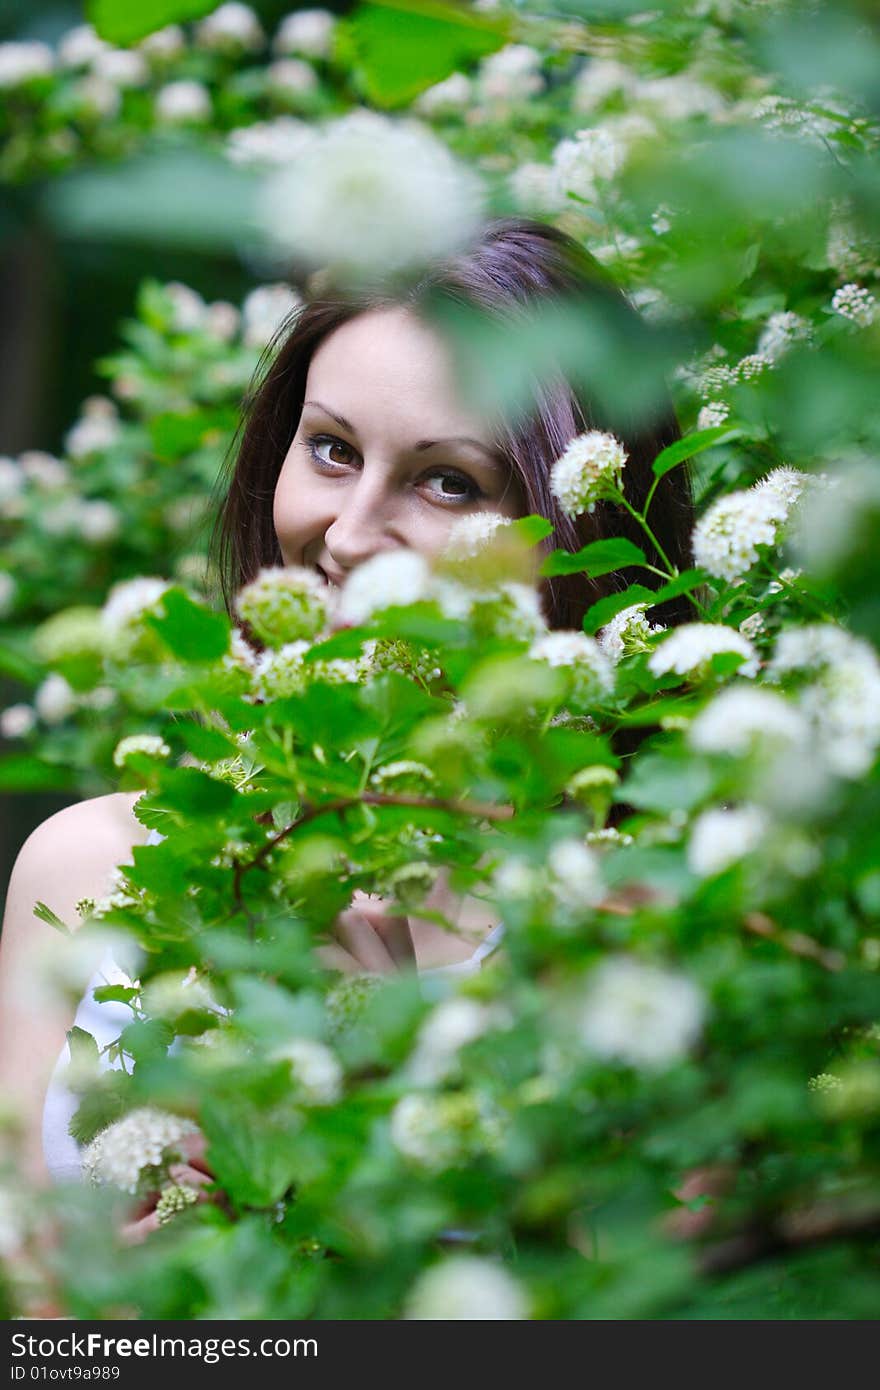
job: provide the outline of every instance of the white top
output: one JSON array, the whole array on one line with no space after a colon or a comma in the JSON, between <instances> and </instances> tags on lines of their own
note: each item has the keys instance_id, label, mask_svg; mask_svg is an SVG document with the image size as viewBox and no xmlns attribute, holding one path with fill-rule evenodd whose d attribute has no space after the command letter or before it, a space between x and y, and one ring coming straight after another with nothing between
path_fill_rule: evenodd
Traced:
<instances>
[{"instance_id":1,"label":"white top","mask_svg":"<svg viewBox=\"0 0 880 1390\"><path fill-rule=\"evenodd\" d=\"M70 1061L69 1045L66 1041L52 1073L44 1104L42 1126L42 1139L45 1162L53 1179L58 1182L75 1181L81 1179L81 1148L69 1134L69 1124L78 1106L78 1097L66 1084L65 1077ZM109 1062L102 1049L114 1042L132 1018L131 1010L122 1003L94 1001L93 991L105 984L130 984L130 979L110 957L106 955L90 980L76 1012L74 1025L90 1033L98 1044L101 1068L120 1067L121 1061ZM434 998L440 992L435 985L445 976L466 976L480 969L482 961L499 943L503 933L503 923L492 928L471 956L463 961L420 971L425 997ZM159 844L165 837L158 830L151 829L146 844Z\"/></svg>"}]
</instances>

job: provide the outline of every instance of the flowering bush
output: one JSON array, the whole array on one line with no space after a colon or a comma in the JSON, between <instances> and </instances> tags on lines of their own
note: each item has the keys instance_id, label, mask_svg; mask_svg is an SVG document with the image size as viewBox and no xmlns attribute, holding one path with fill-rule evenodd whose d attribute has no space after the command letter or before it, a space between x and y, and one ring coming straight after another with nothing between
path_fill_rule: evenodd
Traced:
<instances>
[{"instance_id":1,"label":"flowering bush","mask_svg":"<svg viewBox=\"0 0 880 1390\"><path fill-rule=\"evenodd\" d=\"M105 1185L45 1197L37 1217L56 1232L52 1277L72 1316L335 1318L861 1317L877 1305L880 946L876 417L877 134L863 69L834 55L880 46L855 9L723 2L673 5L601 26L507 7L477 9L471 26L441 14L421 73L382 69L383 6L363 6L345 26L297 13L284 24L285 61L340 64L372 106L412 108L422 138L441 140L497 201L540 210L611 267L656 329L657 356L633 366L625 344L586 333L564 312L516 331L467 322L473 378L495 402L560 364L636 412L671 365L685 439L657 452L649 494L632 500L621 443L590 421L557 460L552 489L571 516L609 508L620 534L540 556L541 575L633 576L586 611L582 631L552 631L516 555L547 540L543 519L463 526L441 558L387 551L359 567L337 594L297 568L264 571L237 596L233 619L216 611L186 571L159 575L149 534L142 562L105 570L110 592L53 617L36 635L43 679L34 704L5 710L3 731L82 769L82 755L42 739L106 690L120 711L101 755L127 788L145 788L134 814L167 838L142 849L87 916L130 937L141 954L130 976L97 992L128 1012L102 1068L96 1043L75 1030L79 1103L71 1128ZM381 893L391 910L463 930L439 886L477 906L504 929L478 972L336 979L314 953L356 894ZM151 288L142 302L189 324L170 339L191 363L179 401L121 426L105 405L88 409L67 450L97 469L129 431L151 429L176 460L205 448L203 415L242 389L250 361L234 331L211 339L200 300ZM172 69L177 84L209 72L211 112L238 83L265 41L243 6L222 6ZM654 489L669 469L690 468L699 506L689 569L669 564L652 531ZM112 1234L112 1184L134 1192L161 1182L163 1231L139 1248L120 1248ZM220 1201L196 1202L168 1171L182 1135L202 1134ZM17 53L15 119L42 128L53 61ZM163 334L139 333L110 369L135 402L155 401L152 355ZM335 133L279 127L302 151L386 136L398 119L374 111ZM359 217L375 189L376 234L358 239L363 250L408 244L378 213L394 178L379 162L366 168ZM45 458L9 496L68 485ZM788 26L807 24L827 63L826 89ZM205 98L165 88L164 104L207 122ZM654 610L674 596L691 606L690 621L668 629ZM313 270L314 226L298 226L290 250ZM231 362L240 374L203 398L196 383ZM321 169L314 207L340 196L332 168ZM424 219L418 200L399 202L414 235ZM109 467L85 498L108 501ZM353 272L348 240L329 271ZM179 446L191 399L199 427ZM859 43L833 47L823 23ZM266 642L256 654L238 620Z\"/></svg>"}]
</instances>

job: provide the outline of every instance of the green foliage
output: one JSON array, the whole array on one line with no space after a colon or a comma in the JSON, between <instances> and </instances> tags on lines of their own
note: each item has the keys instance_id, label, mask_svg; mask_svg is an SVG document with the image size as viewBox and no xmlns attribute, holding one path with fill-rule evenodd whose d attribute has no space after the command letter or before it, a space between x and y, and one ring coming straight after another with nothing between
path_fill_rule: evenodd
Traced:
<instances>
[{"instance_id":1,"label":"green foliage","mask_svg":"<svg viewBox=\"0 0 880 1390\"><path fill-rule=\"evenodd\" d=\"M87 0L87 16L101 37L114 44L127 45L141 39L166 25L199 18L211 12L215 7L212 0L140 0L135 8L118 0Z\"/></svg>"},{"instance_id":2,"label":"green foliage","mask_svg":"<svg viewBox=\"0 0 880 1390\"><path fill-rule=\"evenodd\" d=\"M503 16L477 14L460 7L436 3L431 0L374 0L358 7L349 22L355 58L355 73L362 79L367 98L381 107L399 107L409 102L428 86L445 78L456 69L473 62L500 48L507 39L509 23Z\"/></svg>"}]
</instances>

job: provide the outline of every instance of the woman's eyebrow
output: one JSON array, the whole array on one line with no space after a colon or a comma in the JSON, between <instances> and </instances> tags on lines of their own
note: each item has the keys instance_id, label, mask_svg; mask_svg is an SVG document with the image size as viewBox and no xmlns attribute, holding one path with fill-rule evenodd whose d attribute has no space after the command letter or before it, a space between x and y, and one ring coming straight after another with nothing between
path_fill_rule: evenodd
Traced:
<instances>
[{"instance_id":1,"label":"woman's eyebrow","mask_svg":"<svg viewBox=\"0 0 880 1390\"><path fill-rule=\"evenodd\" d=\"M501 459L495 450L475 438L464 436L453 436L444 439L436 440L420 440L413 446L415 452L424 452L439 445L463 444L475 447L485 454L492 464L497 465L501 463ZM318 401L304 401L303 408L309 406L319 409L336 421L342 428L353 434L357 432L347 418L337 413Z\"/></svg>"}]
</instances>

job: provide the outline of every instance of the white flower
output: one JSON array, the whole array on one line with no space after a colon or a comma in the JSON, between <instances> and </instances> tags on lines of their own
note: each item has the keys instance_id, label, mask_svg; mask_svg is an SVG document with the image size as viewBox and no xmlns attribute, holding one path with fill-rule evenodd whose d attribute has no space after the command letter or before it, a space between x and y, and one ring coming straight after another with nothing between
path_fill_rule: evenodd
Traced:
<instances>
[{"instance_id":1,"label":"white flower","mask_svg":"<svg viewBox=\"0 0 880 1390\"><path fill-rule=\"evenodd\" d=\"M7 1259L14 1255L20 1248L25 1236L26 1223L24 1219L23 1204L23 1194L12 1192L4 1186L0 1186L0 1259Z\"/></svg>"},{"instance_id":2,"label":"white flower","mask_svg":"<svg viewBox=\"0 0 880 1390\"><path fill-rule=\"evenodd\" d=\"M509 176L509 185L514 199L518 206L528 212L546 212L559 211L565 204L565 200L559 189L556 171L552 165L535 162L526 162L515 169Z\"/></svg>"},{"instance_id":3,"label":"white flower","mask_svg":"<svg viewBox=\"0 0 880 1390\"><path fill-rule=\"evenodd\" d=\"M510 518L494 512L481 512L459 518L455 520L449 534L445 550L447 557L464 558L475 556L494 539L499 531L512 523Z\"/></svg>"},{"instance_id":4,"label":"white flower","mask_svg":"<svg viewBox=\"0 0 880 1390\"><path fill-rule=\"evenodd\" d=\"M808 732L806 721L796 705L770 689L734 685L722 691L699 712L690 725L688 739L691 747L701 752L720 753L742 756L769 743L802 746L806 744Z\"/></svg>"},{"instance_id":5,"label":"white flower","mask_svg":"<svg viewBox=\"0 0 880 1390\"><path fill-rule=\"evenodd\" d=\"M880 743L880 661L869 643L831 624L816 624L798 628L789 628L781 631L770 667L771 677L805 673L813 675L813 679L798 692L799 707L811 725L820 755L831 770L843 777L859 777L870 769Z\"/></svg>"},{"instance_id":6,"label":"white flower","mask_svg":"<svg viewBox=\"0 0 880 1390\"><path fill-rule=\"evenodd\" d=\"M266 81L270 89L283 94L308 95L316 91L318 86L318 77L313 67L303 60L294 58L282 58L270 64L266 70Z\"/></svg>"},{"instance_id":7,"label":"white flower","mask_svg":"<svg viewBox=\"0 0 880 1390\"><path fill-rule=\"evenodd\" d=\"M121 95L116 85L104 78L91 74L82 78L74 85L73 93L82 112L89 116L111 119L117 115L121 108Z\"/></svg>"},{"instance_id":8,"label":"white flower","mask_svg":"<svg viewBox=\"0 0 880 1390\"><path fill-rule=\"evenodd\" d=\"M322 629L327 620L328 588L315 571L301 566L262 567L255 578L241 589L235 600L235 610L238 617L250 625L262 640L275 649L301 639L311 639Z\"/></svg>"},{"instance_id":9,"label":"white flower","mask_svg":"<svg viewBox=\"0 0 880 1390\"><path fill-rule=\"evenodd\" d=\"M604 103L607 98L617 92L631 94L635 93L637 80L635 73L616 60L591 57L576 78L572 94L572 104L576 111L591 111Z\"/></svg>"},{"instance_id":10,"label":"white flower","mask_svg":"<svg viewBox=\"0 0 880 1390\"><path fill-rule=\"evenodd\" d=\"M712 575L732 582L741 579L759 560L758 546L772 546L776 543L780 528L786 518L788 510L778 493L772 490L763 491L753 488L732 493L718 499L697 522L692 535L692 549L695 563Z\"/></svg>"},{"instance_id":11,"label":"white flower","mask_svg":"<svg viewBox=\"0 0 880 1390\"><path fill-rule=\"evenodd\" d=\"M577 131L573 139L564 139L554 148L552 160L560 196L570 193L591 202L596 196L596 180L611 180L622 168L626 158L626 146L605 126Z\"/></svg>"},{"instance_id":12,"label":"white flower","mask_svg":"<svg viewBox=\"0 0 880 1390\"><path fill-rule=\"evenodd\" d=\"M812 336L812 325L805 318L791 311L779 311L770 315L758 340L757 353L775 362L796 342L809 340Z\"/></svg>"},{"instance_id":13,"label":"white flower","mask_svg":"<svg viewBox=\"0 0 880 1390\"><path fill-rule=\"evenodd\" d=\"M585 511L592 512L597 500L614 496L621 486L622 472L628 456L620 442L611 434L593 430L576 436L552 466L550 484L551 490L568 516L573 518Z\"/></svg>"},{"instance_id":14,"label":"white flower","mask_svg":"<svg viewBox=\"0 0 880 1390\"><path fill-rule=\"evenodd\" d=\"M420 553L410 550L399 549L378 553L356 568L348 578L339 595L337 618L353 627L366 623L377 611L404 603L414 603L431 597L431 572L427 561Z\"/></svg>"},{"instance_id":15,"label":"white flower","mask_svg":"<svg viewBox=\"0 0 880 1390\"><path fill-rule=\"evenodd\" d=\"M249 293L242 306L243 339L246 345L252 347L265 347L280 327L300 306L301 301L288 285L279 283L261 286Z\"/></svg>"},{"instance_id":16,"label":"white flower","mask_svg":"<svg viewBox=\"0 0 880 1390\"><path fill-rule=\"evenodd\" d=\"M689 623L675 628L653 651L648 660L649 669L658 677L670 672L698 677L716 653L735 653L746 658L739 668L739 674L751 677L757 674L758 665L757 654L751 642L737 631L723 624Z\"/></svg>"},{"instance_id":17,"label":"white flower","mask_svg":"<svg viewBox=\"0 0 880 1390\"><path fill-rule=\"evenodd\" d=\"M760 353L753 353L745 356L738 361L735 370L740 380L747 381L761 375L766 371L772 368L773 364L769 358Z\"/></svg>"},{"instance_id":18,"label":"white flower","mask_svg":"<svg viewBox=\"0 0 880 1390\"><path fill-rule=\"evenodd\" d=\"M201 47L218 52L237 53L260 50L264 42L264 34L256 13L247 5L234 0L229 0L195 26L196 43Z\"/></svg>"},{"instance_id":19,"label":"white flower","mask_svg":"<svg viewBox=\"0 0 880 1390\"><path fill-rule=\"evenodd\" d=\"M780 632L769 670L771 676L794 672L807 672L818 671L828 666L842 664L854 657L859 658L872 652L866 643L854 637L843 628L831 623L787 627Z\"/></svg>"},{"instance_id":20,"label":"white flower","mask_svg":"<svg viewBox=\"0 0 880 1390\"><path fill-rule=\"evenodd\" d=\"M122 656L136 634L146 613L153 608L168 587L167 581L154 577L137 577L130 580L121 581L113 586L101 611L101 625L109 645L116 652Z\"/></svg>"},{"instance_id":21,"label":"white flower","mask_svg":"<svg viewBox=\"0 0 880 1390\"><path fill-rule=\"evenodd\" d=\"M602 1059L615 1060L643 1069L661 1068L684 1057L699 1037L705 1014L705 1000L697 986L684 975L625 956L611 956L591 971L579 1008L578 1034L587 1049Z\"/></svg>"},{"instance_id":22,"label":"white flower","mask_svg":"<svg viewBox=\"0 0 880 1390\"><path fill-rule=\"evenodd\" d=\"M241 316L239 310L232 304L227 301L217 300L206 306L203 323L203 330L210 338L223 343L231 343L238 333L241 325Z\"/></svg>"},{"instance_id":23,"label":"white flower","mask_svg":"<svg viewBox=\"0 0 880 1390\"><path fill-rule=\"evenodd\" d=\"M92 25L84 24L75 27L66 33L58 44L57 55L60 67L69 69L90 66L95 59L108 50L109 46L104 40L100 39Z\"/></svg>"},{"instance_id":24,"label":"white flower","mask_svg":"<svg viewBox=\"0 0 880 1390\"><path fill-rule=\"evenodd\" d=\"M700 877L714 876L751 853L757 848L766 835L768 826L765 814L756 806L744 805L734 809L714 808L705 811L694 821L687 849L688 866Z\"/></svg>"},{"instance_id":25,"label":"white flower","mask_svg":"<svg viewBox=\"0 0 880 1390\"><path fill-rule=\"evenodd\" d=\"M0 505L19 497L25 488L25 473L23 467L7 457L0 457ZM67 471L61 463L56 460L61 474L60 480L61 484L67 481Z\"/></svg>"},{"instance_id":26,"label":"white flower","mask_svg":"<svg viewBox=\"0 0 880 1390\"><path fill-rule=\"evenodd\" d=\"M191 122L203 123L211 119L212 109L210 93L205 85L197 81L183 79L166 84L160 89L155 98L155 115L159 122L169 124Z\"/></svg>"},{"instance_id":27,"label":"white flower","mask_svg":"<svg viewBox=\"0 0 880 1390\"><path fill-rule=\"evenodd\" d=\"M505 581L489 592L468 590L454 582L438 581L435 587L435 595L445 616L453 619L470 620L479 632L488 632L497 637L523 642L534 641L547 631L539 594L533 586L516 581Z\"/></svg>"},{"instance_id":28,"label":"white flower","mask_svg":"<svg viewBox=\"0 0 880 1390\"><path fill-rule=\"evenodd\" d=\"M787 466L778 466L754 485L753 491L762 497L772 497L779 505L786 519L791 509L801 496L805 488L816 480L809 475Z\"/></svg>"},{"instance_id":29,"label":"white flower","mask_svg":"<svg viewBox=\"0 0 880 1390\"><path fill-rule=\"evenodd\" d=\"M460 1049L484 1035L495 1020L497 1014L488 1006L466 997L451 997L438 1004L423 1023L419 1032L415 1049L406 1067L408 1079L417 1085L434 1085L444 1080L456 1071Z\"/></svg>"},{"instance_id":30,"label":"white flower","mask_svg":"<svg viewBox=\"0 0 880 1390\"><path fill-rule=\"evenodd\" d=\"M331 54L336 19L332 12L322 8L298 9L285 17L277 30L272 46L278 54L291 54L300 53L310 57L325 58Z\"/></svg>"},{"instance_id":31,"label":"white flower","mask_svg":"<svg viewBox=\"0 0 880 1390\"><path fill-rule=\"evenodd\" d=\"M834 312L861 327L872 325L876 314L877 302L873 294L865 288L851 282L839 288L832 297L831 306Z\"/></svg>"},{"instance_id":32,"label":"white flower","mask_svg":"<svg viewBox=\"0 0 880 1390\"><path fill-rule=\"evenodd\" d=\"M437 1170L457 1164L496 1145L499 1137L497 1116L470 1092L457 1091L449 1094L408 1094L398 1101L390 1115L390 1135L392 1143L404 1157L425 1168Z\"/></svg>"},{"instance_id":33,"label":"white flower","mask_svg":"<svg viewBox=\"0 0 880 1390\"><path fill-rule=\"evenodd\" d=\"M137 51L128 49L104 48L94 56L91 66L95 76L122 88L136 88L145 85L149 76L147 65L142 55Z\"/></svg>"},{"instance_id":34,"label":"white flower","mask_svg":"<svg viewBox=\"0 0 880 1390\"><path fill-rule=\"evenodd\" d=\"M799 508L791 536L791 544L798 557L803 559L809 572L825 576L837 570L851 553L856 553L866 543L870 544L880 507L880 468L875 458L855 457L838 466L832 475L820 475L821 486L811 489Z\"/></svg>"},{"instance_id":35,"label":"white flower","mask_svg":"<svg viewBox=\"0 0 880 1390\"><path fill-rule=\"evenodd\" d=\"M120 426L115 405L107 397L93 396L84 401L82 418L72 428L65 437L65 449L72 458L78 459L114 446L120 436Z\"/></svg>"},{"instance_id":36,"label":"white flower","mask_svg":"<svg viewBox=\"0 0 880 1390\"><path fill-rule=\"evenodd\" d=\"M704 399L709 400L717 394L721 394L726 390L737 384L739 377L737 369L726 364L722 363L707 367L699 374L696 383L698 392Z\"/></svg>"},{"instance_id":37,"label":"white flower","mask_svg":"<svg viewBox=\"0 0 880 1390\"><path fill-rule=\"evenodd\" d=\"M10 89L36 78L50 75L53 69L53 53L47 44L38 41L0 42L0 89Z\"/></svg>"},{"instance_id":38,"label":"white flower","mask_svg":"<svg viewBox=\"0 0 880 1390\"><path fill-rule=\"evenodd\" d=\"M280 116L266 122L258 122L230 131L227 140L227 155L232 162L240 165L270 168L277 166L284 167L294 163L315 139L313 130L307 123L292 116Z\"/></svg>"},{"instance_id":39,"label":"white flower","mask_svg":"<svg viewBox=\"0 0 880 1390\"><path fill-rule=\"evenodd\" d=\"M206 304L202 296L196 291L182 282L169 282L163 287L165 295L170 302L172 312L171 327L174 332L185 334L195 333L202 327L206 311Z\"/></svg>"},{"instance_id":40,"label":"white flower","mask_svg":"<svg viewBox=\"0 0 880 1390\"><path fill-rule=\"evenodd\" d=\"M53 672L39 685L34 698L34 703L38 716L47 724L54 725L62 722L72 713L76 706L75 693L69 683L61 674Z\"/></svg>"},{"instance_id":41,"label":"white flower","mask_svg":"<svg viewBox=\"0 0 880 1390\"><path fill-rule=\"evenodd\" d=\"M420 115L431 116L460 111L469 105L473 98L473 87L470 79L460 72L453 72L450 76L425 90L415 99L414 106Z\"/></svg>"},{"instance_id":42,"label":"white flower","mask_svg":"<svg viewBox=\"0 0 880 1390\"><path fill-rule=\"evenodd\" d=\"M12 608L17 590L16 582L10 573L0 570L0 617L6 616Z\"/></svg>"},{"instance_id":43,"label":"white flower","mask_svg":"<svg viewBox=\"0 0 880 1390\"><path fill-rule=\"evenodd\" d=\"M297 1098L314 1105L331 1105L341 1097L344 1073L341 1065L332 1051L322 1043L308 1038L291 1038L273 1048L269 1056L272 1061L288 1061L292 1077L296 1084Z\"/></svg>"},{"instance_id":44,"label":"white flower","mask_svg":"<svg viewBox=\"0 0 880 1390\"><path fill-rule=\"evenodd\" d=\"M445 1258L422 1273L408 1296L404 1317L409 1320L525 1320L529 1318L528 1300L522 1288L498 1262L483 1257L471 1255L453 1255Z\"/></svg>"},{"instance_id":45,"label":"white flower","mask_svg":"<svg viewBox=\"0 0 880 1390\"><path fill-rule=\"evenodd\" d=\"M683 121L695 116L718 117L725 109L725 98L713 87L697 81L685 72L673 75L637 81L636 100L654 106L661 115L671 121Z\"/></svg>"},{"instance_id":46,"label":"white flower","mask_svg":"<svg viewBox=\"0 0 880 1390\"><path fill-rule=\"evenodd\" d=\"M526 44L510 44L481 60L477 78L477 84L480 97L487 102L523 101L543 90L545 83L540 71L542 60L541 53Z\"/></svg>"},{"instance_id":47,"label":"white flower","mask_svg":"<svg viewBox=\"0 0 880 1390\"><path fill-rule=\"evenodd\" d=\"M604 891L596 855L579 839L570 837L556 843L549 852L548 863L551 890L558 905L569 913L578 913L600 901Z\"/></svg>"},{"instance_id":48,"label":"white flower","mask_svg":"<svg viewBox=\"0 0 880 1390\"><path fill-rule=\"evenodd\" d=\"M302 151L295 164L268 176L261 205L266 232L281 253L320 266L331 265L358 276L383 275L405 267L426 264L461 247L478 227L482 212L482 189L474 170L456 161L447 148L426 129L411 122L355 113L324 126Z\"/></svg>"},{"instance_id":49,"label":"white flower","mask_svg":"<svg viewBox=\"0 0 880 1390\"><path fill-rule=\"evenodd\" d=\"M74 496L67 496L53 505L45 506L38 515L37 522L40 528L48 535L61 537L78 533L80 524L81 508L80 499Z\"/></svg>"},{"instance_id":50,"label":"white flower","mask_svg":"<svg viewBox=\"0 0 880 1390\"><path fill-rule=\"evenodd\" d=\"M285 644L278 650L268 649L261 653L251 655L247 660L247 669L251 669L253 676L252 686L256 694L267 700L286 698L301 691L307 681L303 655L310 649L307 641L299 640Z\"/></svg>"},{"instance_id":51,"label":"white flower","mask_svg":"<svg viewBox=\"0 0 880 1390\"><path fill-rule=\"evenodd\" d=\"M539 637L529 649L530 659L547 662L552 667L570 668L575 697L586 703L599 701L610 693L614 684L613 665L595 639L580 631L554 630Z\"/></svg>"},{"instance_id":52,"label":"white flower","mask_svg":"<svg viewBox=\"0 0 880 1390\"><path fill-rule=\"evenodd\" d=\"M535 893L539 885L540 877L534 866L520 856L510 856L497 867L493 875L493 883L495 890L502 898L525 901Z\"/></svg>"},{"instance_id":53,"label":"white flower","mask_svg":"<svg viewBox=\"0 0 880 1390\"><path fill-rule=\"evenodd\" d=\"M166 60L180 56L184 51L186 44L185 33L181 26L174 24L170 24L152 33L139 42L138 47L151 58L158 60Z\"/></svg>"},{"instance_id":54,"label":"white flower","mask_svg":"<svg viewBox=\"0 0 880 1390\"><path fill-rule=\"evenodd\" d=\"M112 504L102 499L83 500L79 509L79 523L82 536L88 542L98 544L111 540L119 534L122 526L122 516L118 509Z\"/></svg>"},{"instance_id":55,"label":"white flower","mask_svg":"<svg viewBox=\"0 0 880 1390\"><path fill-rule=\"evenodd\" d=\"M70 468L50 453L43 453L43 449L29 449L19 457L18 463L25 478L49 492L55 492L70 480Z\"/></svg>"},{"instance_id":56,"label":"white flower","mask_svg":"<svg viewBox=\"0 0 880 1390\"><path fill-rule=\"evenodd\" d=\"M659 204L651 214L651 228L655 235L660 236L667 234L671 230L672 224L672 211L667 204Z\"/></svg>"},{"instance_id":57,"label":"white flower","mask_svg":"<svg viewBox=\"0 0 880 1390\"><path fill-rule=\"evenodd\" d=\"M168 744L159 735L142 734L126 736L119 741L113 753L113 764L120 768L124 767L128 758L132 754L142 754L158 758L166 758L170 756L171 750Z\"/></svg>"},{"instance_id":58,"label":"white flower","mask_svg":"<svg viewBox=\"0 0 880 1390\"><path fill-rule=\"evenodd\" d=\"M597 639L602 650L609 659L615 662L620 660L623 656L648 649L650 637L664 631L663 625L650 624L645 615L646 603L640 603L627 607L617 614L600 631Z\"/></svg>"},{"instance_id":59,"label":"white flower","mask_svg":"<svg viewBox=\"0 0 880 1390\"><path fill-rule=\"evenodd\" d=\"M36 713L30 705L23 703L18 703L4 709L0 715L0 733L4 738L9 739L24 737L33 730L37 721Z\"/></svg>"},{"instance_id":60,"label":"white flower","mask_svg":"<svg viewBox=\"0 0 880 1390\"><path fill-rule=\"evenodd\" d=\"M729 416L730 408L726 403L718 401L706 404L700 409L697 419L696 430L702 430L717 427L723 424Z\"/></svg>"},{"instance_id":61,"label":"white flower","mask_svg":"<svg viewBox=\"0 0 880 1390\"><path fill-rule=\"evenodd\" d=\"M136 1193L143 1170L164 1167L181 1153L180 1142L188 1136L198 1134L198 1128L192 1121L148 1106L135 1109L100 1132L87 1148L82 1161L83 1172L93 1183L111 1185L132 1194Z\"/></svg>"}]
</instances>

